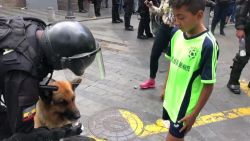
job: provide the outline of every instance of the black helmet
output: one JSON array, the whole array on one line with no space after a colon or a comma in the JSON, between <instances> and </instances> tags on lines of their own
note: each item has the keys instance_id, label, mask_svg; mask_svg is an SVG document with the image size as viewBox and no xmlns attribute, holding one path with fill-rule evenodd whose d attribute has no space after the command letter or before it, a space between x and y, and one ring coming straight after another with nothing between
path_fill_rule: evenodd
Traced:
<instances>
[{"instance_id":1,"label":"black helmet","mask_svg":"<svg viewBox=\"0 0 250 141\"><path fill-rule=\"evenodd\" d=\"M89 29L78 22L70 21L65 21L63 22L59 22L53 25L47 26L41 39L41 45L49 64L56 70L59 70L67 68L71 70L75 74L79 76L83 74L85 69L92 63L95 58L97 52L100 52L101 50L99 46L96 42L92 34Z\"/></svg>"}]
</instances>

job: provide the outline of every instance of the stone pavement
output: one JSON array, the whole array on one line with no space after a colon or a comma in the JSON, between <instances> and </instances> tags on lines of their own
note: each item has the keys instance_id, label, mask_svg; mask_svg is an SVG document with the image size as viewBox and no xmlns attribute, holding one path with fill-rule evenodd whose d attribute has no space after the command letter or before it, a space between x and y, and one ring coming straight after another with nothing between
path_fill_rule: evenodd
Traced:
<instances>
[{"instance_id":1,"label":"stone pavement","mask_svg":"<svg viewBox=\"0 0 250 141\"><path fill-rule=\"evenodd\" d=\"M50 21L48 21L49 13L47 9L30 9L18 8L0 7L0 16L19 16L36 17L44 20L45 22L50 23ZM93 20L97 19L110 18L111 16L111 8L101 8L101 17L93 18L94 17L89 17L89 13L80 13L77 11L73 11L75 18L76 21L80 21ZM55 10L55 21L60 21L65 20L65 16L67 15L67 11L61 10Z\"/></svg>"},{"instance_id":2,"label":"stone pavement","mask_svg":"<svg viewBox=\"0 0 250 141\"><path fill-rule=\"evenodd\" d=\"M86 72L83 83L76 89L76 101L82 115L80 120L83 124L85 128L83 135L95 137L101 140L106 139L112 141L164 141L168 129L164 127L160 119L162 114L162 103L159 96L167 68L167 63L162 55L159 62L159 71L156 78L157 86L155 89L147 90L141 90L137 88L140 83L149 77L149 62L150 52L152 47L153 39L145 40L140 40L136 39L138 22L137 17L133 15L132 24L135 28L134 32L124 31L124 24L112 24L110 18L97 20L85 21L81 23L90 28L94 36L99 40L103 50L104 61L106 70L106 76L104 80L98 79L98 73L94 67L89 68ZM237 50L238 43L235 37L235 31L233 26L227 26L225 30L227 37L219 36L216 30L215 35L220 45L220 54L217 71L217 82L215 85L213 93L204 109L202 110L200 118L191 132L187 134L186 141L249 141L250 133L250 94L247 87L242 87L245 91L240 95L234 95L227 90L226 85L228 80L230 71L230 66ZM249 74L250 65L247 65L243 71L241 79L248 81L250 80L250 72ZM59 74L55 74L56 78Z\"/></svg>"},{"instance_id":3,"label":"stone pavement","mask_svg":"<svg viewBox=\"0 0 250 141\"><path fill-rule=\"evenodd\" d=\"M88 135L91 134L101 138L107 138L114 141L133 140L163 141L167 130L161 127L160 119L162 112L162 104L159 98L161 88L164 80L167 63L163 57L160 58L159 67L159 72L157 75L157 88L149 90L143 90L135 89L142 81L148 78L149 72L149 58L152 45L153 39L143 41L136 39L137 31L131 32L125 31L122 24L111 24L110 18L105 20L82 22L91 29L95 36L102 39L112 39L111 42L103 40L102 44L107 77L103 80L98 80L94 77L95 73L87 71L86 76L86 80L77 91L80 98L78 103L82 113L82 120L84 121L86 129L84 134ZM218 62L217 75L217 81L212 95L207 104L201 113L201 124L197 124L187 136L186 140L191 141L235 141L233 140L249 141L250 133L250 104L249 89L245 88L245 92L240 95L234 95L229 92L226 86L229 76L232 60L238 48L238 43L235 37L235 31L233 26L226 26L226 31L227 37L219 36L216 30L216 37L220 45L220 57ZM249 65L243 70L241 79L250 81ZM127 121L134 132L133 135L118 115L118 111ZM138 25L138 21L136 16L134 16L132 22L136 29ZM129 113L130 118L125 116L124 111Z\"/></svg>"}]
</instances>

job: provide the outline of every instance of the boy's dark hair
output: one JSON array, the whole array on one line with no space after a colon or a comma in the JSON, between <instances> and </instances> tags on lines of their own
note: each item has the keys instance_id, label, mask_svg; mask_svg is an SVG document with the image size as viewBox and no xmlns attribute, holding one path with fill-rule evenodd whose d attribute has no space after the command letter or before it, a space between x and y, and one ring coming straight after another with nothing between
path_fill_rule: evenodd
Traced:
<instances>
[{"instance_id":1,"label":"boy's dark hair","mask_svg":"<svg viewBox=\"0 0 250 141\"><path fill-rule=\"evenodd\" d=\"M178 9L182 7L182 6L186 6L188 11L189 11L193 14L195 14L200 10L204 11L205 9L206 0L171 0L171 2L170 2L173 9Z\"/></svg>"}]
</instances>

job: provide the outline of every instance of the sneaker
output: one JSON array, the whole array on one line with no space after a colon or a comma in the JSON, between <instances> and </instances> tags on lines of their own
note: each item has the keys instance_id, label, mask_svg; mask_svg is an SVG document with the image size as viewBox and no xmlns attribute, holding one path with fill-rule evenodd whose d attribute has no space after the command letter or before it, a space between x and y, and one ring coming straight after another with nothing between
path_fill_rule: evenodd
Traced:
<instances>
[{"instance_id":1,"label":"sneaker","mask_svg":"<svg viewBox=\"0 0 250 141\"><path fill-rule=\"evenodd\" d=\"M227 84L228 89L233 93L236 94L240 94L241 93L240 86L240 85Z\"/></svg>"},{"instance_id":2,"label":"sneaker","mask_svg":"<svg viewBox=\"0 0 250 141\"><path fill-rule=\"evenodd\" d=\"M155 88L155 80L154 79L150 79L148 80L147 80L144 82L140 84L140 88L143 89Z\"/></svg>"}]
</instances>

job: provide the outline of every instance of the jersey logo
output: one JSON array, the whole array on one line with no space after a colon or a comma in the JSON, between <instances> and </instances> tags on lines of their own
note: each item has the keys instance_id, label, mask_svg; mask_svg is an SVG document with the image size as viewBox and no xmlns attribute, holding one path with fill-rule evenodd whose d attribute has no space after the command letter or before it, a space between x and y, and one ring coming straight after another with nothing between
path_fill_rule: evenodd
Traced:
<instances>
[{"instance_id":1,"label":"jersey logo","mask_svg":"<svg viewBox=\"0 0 250 141\"><path fill-rule=\"evenodd\" d=\"M190 47L192 48L189 48L188 56L190 59L194 59L197 55L197 49L194 47Z\"/></svg>"}]
</instances>

